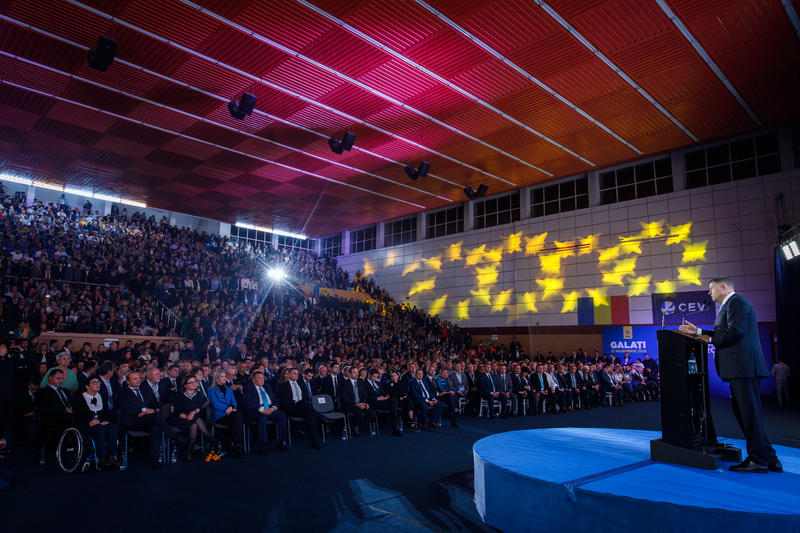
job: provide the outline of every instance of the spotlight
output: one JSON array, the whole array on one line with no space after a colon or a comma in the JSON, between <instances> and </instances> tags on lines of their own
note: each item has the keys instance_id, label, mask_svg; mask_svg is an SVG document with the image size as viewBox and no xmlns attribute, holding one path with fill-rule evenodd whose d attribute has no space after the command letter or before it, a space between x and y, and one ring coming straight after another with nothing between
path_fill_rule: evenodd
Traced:
<instances>
[{"instance_id":1,"label":"spotlight","mask_svg":"<svg viewBox=\"0 0 800 533\"><path fill-rule=\"evenodd\" d=\"M800 248L796 239L794 240L788 241L781 244L781 248L787 261L790 260L797 259L800 255Z\"/></svg>"},{"instance_id":2,"label":"spotlight","mask_svg":"<svg viewBox=\"0 0 800 533\"><path fill-rule=\"evenodd\" d=\"M334 137L329 138L328 143L332 151L337 154L341 154L345 151L349 151L351 150L356 139L356 135L352 132L348 132L343 136L341 142L338 138Z\"/></svg>"},{"instance_id":3,"label":"spotlight","mask_svg":"<svg viewBox=\"0 0 800 533\"><path fill-rule=\"evenodd\" d=\"M90 67L103 72L106 72L108 67L112 64L117 50L118 44L117 42L105 36L101 36L96 46L88 51L88 60Z\"/></svg>"},{"instance_id":4,"label":"spotlight","mask_svg":"<svg viewBox=\"0 0 800 533\"><path fill-rule=\"evenodd\" d=\"M251 115L257 101L257 97L255 95L244 92L240 101L232 100L228 103L228 108L232 117L240 120L244 119L246 115Z\"/></svg>"},{"instance_id":5,"label":"spotlight","mask_svg":"<svg viewBox=\"0 0 800 533\"><path fill-rule=\"evenodd\" d=\"M413 168L410 164L405 167L405 172L411 180L415 180L419 178L423 178L428 174L431 164L423 160L420 164L418 169Z\"/></svg>"},{"instance_id":6,"label":"spotlight","mask_svg":"<svg viewBox=\"0 0 800 533\"><path fill-rule=\"evenodd\" d=\"M470 200L477 198L484 197L488 190L488 186L484 184L480 184L476 192L473 188L468 186L463 189L465 196Z\"/></svg>"},{"instance_id":7,"label":"spotlight","mask_svg":"<svg viewBox=\"0 0 800 533\"><path fill-rule=\"evenodd\" d=\"M268 269L267 274L268 278L276 282L281 281L286 278L286 272L282 269L278 267L273 267Z\"/></svg>"}]
</instances>

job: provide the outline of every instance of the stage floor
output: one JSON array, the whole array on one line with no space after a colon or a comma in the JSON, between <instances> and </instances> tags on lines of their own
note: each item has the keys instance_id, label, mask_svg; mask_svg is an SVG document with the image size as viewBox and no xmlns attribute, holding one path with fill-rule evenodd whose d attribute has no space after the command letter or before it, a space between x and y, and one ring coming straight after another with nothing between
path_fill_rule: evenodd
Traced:
<instances>
[{"instance_id":1,"label":"stage floor","mask_svg":"<svg viewBox=\"0 0 800 533\"><path fill-rule=\"evenodd\" d=\"M479 513L486 523L505 532L550 530L619 531L737 531L777 533L783 531L800 532L800 449L774 446L784 467L784 473L744 474L728 471L729 463L721 462L719 470L709 471L649 461L649 441L660 437L660 432L632 430L581 428L552 428L517 431L493 435L476 442L473 448L475 471L475 501ZM746 456L744 440L719 439L742 449Z\"/></svg>"}]
</instances>

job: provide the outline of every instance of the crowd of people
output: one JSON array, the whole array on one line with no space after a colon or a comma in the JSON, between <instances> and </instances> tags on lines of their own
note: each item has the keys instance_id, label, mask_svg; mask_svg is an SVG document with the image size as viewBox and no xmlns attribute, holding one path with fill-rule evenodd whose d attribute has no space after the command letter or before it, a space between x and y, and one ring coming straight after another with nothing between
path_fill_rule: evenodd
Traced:
<instances>
[{"instance_id":1,"label":"crowd of people","mask_svg":"<svg viewBox=\"0 0 800 533\"><path fill-rule=\"evenodd\" d=\"M104 216L87 208L70 208L66 203L25 205L25 197L0 195L0 224L4 253L0 263L3 274L2 322L0 332L0 431L37 450L51 450L55 439L67 426L77 426L93 440L100 468L119 468L122 437L133 430L149 434L149 460L153 468L163 468L167 442L192 461L201 442L210 444L205 460L218 460L221 450L240 458L249 447L266 454L269 444L283 451L291 447L290 420L302 421L302 430L315 449L323 446L323 430L350 437L375 433L383 425L395 436L440 426L447 420L456 428L461 414L495 417L544 415L659 398L657 367L647 356L641 361L587 353L527 355L516 338L508 347L484 343L474 345L468 332L417 309L398 305L370 279L357 275L352 285L334 261L303 250L263 248L169 225L167 221L116 211ZM366 302L303 294L292 284L271 286L257 274L271 264L282 264L297 283L360 290L374 298ZM72 340L40 342L40 335L46 331L166 336L165 341L74 345Z\"/></svg>"}]
</instances>

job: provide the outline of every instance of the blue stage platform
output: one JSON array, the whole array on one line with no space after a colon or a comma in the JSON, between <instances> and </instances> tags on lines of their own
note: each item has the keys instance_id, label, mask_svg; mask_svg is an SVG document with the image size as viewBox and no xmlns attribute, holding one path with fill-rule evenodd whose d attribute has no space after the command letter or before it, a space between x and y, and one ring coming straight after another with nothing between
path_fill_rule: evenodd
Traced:
<instances>
[{"instance_id":1,"label":"blue stage platform","mask_svg":"<svg viewBox=\"0 0 800 533\"><path fill-rule=\"evenodd\" d=\"M800 449L774 446L784 466L785 473L743 474L728 471L729 463L722 463L719 470L709 471L649 461L649 440L661 437L659 432L631 430L578 428L551 428L502 433L479 440L473 447L475 496L477 510L486 523L506 533L541 531L628 531L638 533L660 531L683 531L769 533L800 532ZM745 450L744 440L719 439Z\"/></svg>"}]
</instances>

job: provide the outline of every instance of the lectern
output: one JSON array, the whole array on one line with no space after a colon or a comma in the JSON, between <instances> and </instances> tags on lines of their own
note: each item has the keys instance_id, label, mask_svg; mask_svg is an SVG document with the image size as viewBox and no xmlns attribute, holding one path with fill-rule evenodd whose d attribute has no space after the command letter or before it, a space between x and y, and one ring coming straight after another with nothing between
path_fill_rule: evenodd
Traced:
<instances>
[{"instance_id":1,"label":"lectern","mask_svg":"<svg viewBox=\"0 0 800 533\"><path fill-rule=\"evenodd\" d=\"M718 460L741 463L741 451L737 448L718 442L711 415L708 378L708 351L706 342L675 330L662 330L657 332L661 394L661 405L662 439L651 440L651 460L713 470L718 468Z\"/></svg>"}]
</instances>

